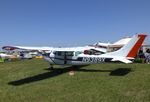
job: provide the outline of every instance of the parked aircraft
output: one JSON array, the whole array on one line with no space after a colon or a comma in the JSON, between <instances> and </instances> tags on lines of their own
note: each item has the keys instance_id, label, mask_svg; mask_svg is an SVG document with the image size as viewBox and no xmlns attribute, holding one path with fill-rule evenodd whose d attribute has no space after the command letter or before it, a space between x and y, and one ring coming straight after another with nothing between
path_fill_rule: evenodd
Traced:
<instances>
[{"instance_id":1,"label":"parked aircraft","mask_svg":"<svg viewBox=\"0 0 150 102\"><path fill-rule=\"evenodd\" d=\"M13 59L18 57L14 55L12 55L2 53L0 53L0 58L9 59Z\"/></svg>"},{"instance_id":2,"label":"parked aircraft","mask_svg":"<svg viewBox=\"0 0 150 102\"><path fill-rule=\"evenodd\" d=\"M91 46L99 48L103 48L107 49L108 52L114 51L119 49L129 42L131 39L131 37L125 37L121 39L114 43L106 43L98 42L92 45L88 45Z\"/></svg>"},{"instance_id":3,"label":"parked aircraft","mask_svg":"<svg viewBox=\"0 0 150 102\"><path fill-rule=\"evenodd\" d=\"M51 66L52 69L54 64L61 65L85 65L98 63L115 62L117 61L125 63L132 63L132 59L133 61L135 57L144 40L147 35L143 34L137 34L139 35L134 35L130 41L120 49L116 51L107 53L105 53L101 51L95 50L98 48L90 47L91 46L86 47L82 47L66 48L55 48L49 49L49 50L45 55L44 59L49 62ZM19 46L13 48L27 49L29 48L17 47ZM39 50L45 50L41 48L40 48ZM31 47L30 51L32 49ZM33 50L35 50L34 48ZM37 49L38 51L38 48Z\"/></svg>"}]
</instances>

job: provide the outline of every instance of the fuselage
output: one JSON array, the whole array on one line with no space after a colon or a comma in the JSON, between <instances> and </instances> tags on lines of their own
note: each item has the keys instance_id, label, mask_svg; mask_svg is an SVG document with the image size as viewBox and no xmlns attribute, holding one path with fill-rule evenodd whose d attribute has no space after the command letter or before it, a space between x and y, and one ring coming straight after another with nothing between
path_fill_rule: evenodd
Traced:
<instances>
[{"instance_id":1,"label":"fuselage","mask_svg":"<svg viewBox=\"0 0 150 102\"><path fill-rule=\"evenodd\" d=\"M48 54L45 57L44 55L44 59L50 63L50 64L65 65L84 65L98 63L109 62L113 59L109 56L104 56L104 54L100 53L95 53L93 52L87 53L84 51L79 51L75 50L77 51L53 51Z\"/></svg>"}]
</instances>

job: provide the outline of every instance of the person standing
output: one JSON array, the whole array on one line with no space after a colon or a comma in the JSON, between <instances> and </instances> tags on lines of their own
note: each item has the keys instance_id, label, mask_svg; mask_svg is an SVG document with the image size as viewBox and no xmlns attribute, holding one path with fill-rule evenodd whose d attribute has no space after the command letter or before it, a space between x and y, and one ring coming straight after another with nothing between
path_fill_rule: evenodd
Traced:
<instances>
[{"instance_id":1,"label":"person standing","mask_svg":"<svg viewBox=\"0 0 150 102\"><path fill-rule=\"evenodd\" d=\"M145 59L146 63L150 64L150 49L147 49L145 55Z\"/></svg>"}]
</instances>

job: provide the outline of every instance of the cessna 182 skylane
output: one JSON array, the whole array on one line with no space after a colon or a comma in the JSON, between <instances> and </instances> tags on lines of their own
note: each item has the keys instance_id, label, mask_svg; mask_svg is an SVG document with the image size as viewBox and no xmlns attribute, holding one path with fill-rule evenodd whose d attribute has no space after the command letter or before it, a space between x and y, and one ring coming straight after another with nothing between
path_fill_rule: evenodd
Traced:
<instances>
[{"instance_id":1,"label":"cessna 182 skylane","mask_svg":"<svg viewBox=\"0 0 150 102\"><path fill-rule=\"evenodd\" d=\"M80 48L79 47L73 48L61 48L49 49L49 50L45 55L44 59L50 63L52 69L54 64L59 65L85 65L99 63L113 62L117 61L125 63L132 63L132 59L133 61L144 40L147 35L143 34L137 34L139 35L134 35L130 41L120 49L116 51L112 52L108 52L108 53L101 52L97 50L92 47L88 47ZM22 49L22 47L15 47L18 48ZM45 50L43 49L38 49L41 50ZM34 50L33 48L32 50Z\"/></svg>"},{"instance_id":2,"label":"cessna 182 skylane","mask_svg":"<svg viewBox=\"0 0 150 102\"><path fill-rule=\"evenodd\" d=\"M97 63L102 63L114 61L119 61L125 63L132 63L133 58L134 59L144 40L147 35L141 34L133 36L131 40L124 46L120 49L116 51L103 54L104 53L102 53L98 55L95 53L93 52L92 54L89 50L85 50L71 49L67 49L63 48L56 50L58 51L54 51L50 53L49 53L48 57L45 57L45 58L51 65L55 64L66 65L85 65Z\"/></svg>"}]
</instances>

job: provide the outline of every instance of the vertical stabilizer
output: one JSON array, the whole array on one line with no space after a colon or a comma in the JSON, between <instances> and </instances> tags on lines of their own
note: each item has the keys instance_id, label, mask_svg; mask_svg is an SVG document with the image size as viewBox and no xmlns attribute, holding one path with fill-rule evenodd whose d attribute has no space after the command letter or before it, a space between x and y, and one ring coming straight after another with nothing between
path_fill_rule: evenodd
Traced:
<instances>
[{"instance_id":1,"label":"vertical stabilizer","mask_svg":"<svg viewBox=\"0 0 150 102\"><path fill-rule=\"evenodd\" d=\"M118 56L119 58L119 56L123 57L127 57L134 58L137 54L138 51L142 45L142 42L143 44L145 37L148 35L142 34L137 34L139 35L134 35L130 41L120 49L114 52L106 53L109 55Z\"/></svg>"}]
</instances>

